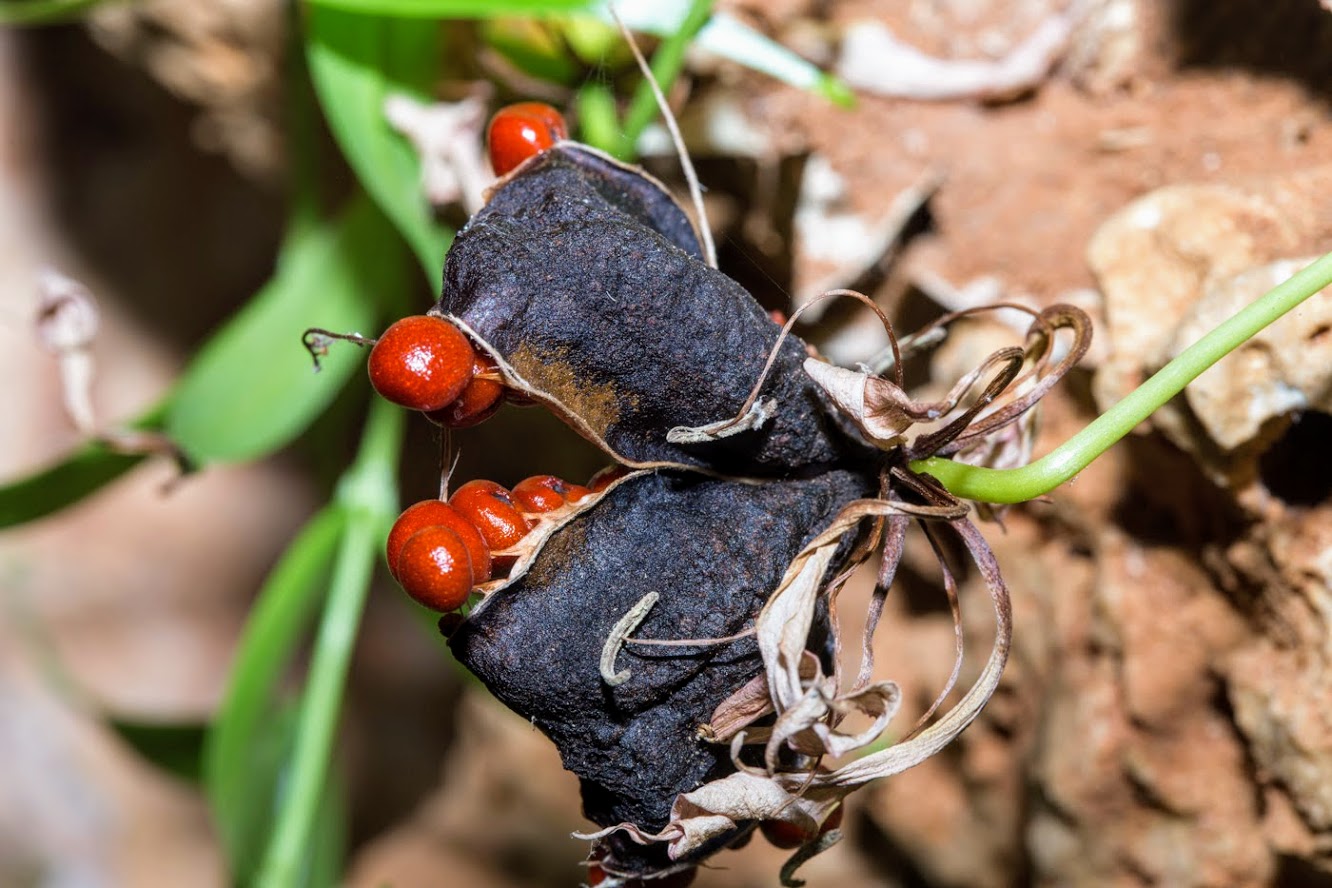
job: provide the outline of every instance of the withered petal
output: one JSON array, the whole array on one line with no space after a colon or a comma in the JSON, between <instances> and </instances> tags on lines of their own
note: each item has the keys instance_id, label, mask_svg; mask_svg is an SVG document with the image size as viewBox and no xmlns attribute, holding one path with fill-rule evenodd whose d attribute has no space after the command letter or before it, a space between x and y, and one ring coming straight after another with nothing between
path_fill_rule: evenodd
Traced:
<instances>
[{"instance_id":1,"label":"withered petal","mask_svg":"<svg viewBox=\"0 0 1332 888\"><path fill-rule=\"evenodd\" d=\"M700 639L730 636L750 626L795 555L851 500L873 492L871 476L849 471L830 471L809 479L752 484L661 470L625 481L590 510L553 534L528 573L486 600L450 638L451 649L503 702L544 731L557 744L566 767L581 778L586 816L605 827L628 821L650 832L667 824L676 797L733 770L727 747L703 742L696 733L721 702L757 675L762 665L753 637L713 646L664 647L626 644L617 656L617 667L630 669L630 679L612 689L603 680L599 664L606 638L623 615L652 590L660 596L633 636L648 639ZM609 840L616 867L633 872L653 872L669 865L662 845L644 847L613 835Z\"/></svg>"},{"instance_id":2,"label":"withered petal","mask_svg":"<svg viewBox=\"0 0 1332 888\"><path fill-rule=\"evenodd\" d=\"M454 242L446 263L444 289L437 311L460 322L577 428L626 464L701 467L732 476L778 475L868 458L869 449L847 432L802 368L807 350L794 336L785 341L760 397L777 401L774 416L761 427L715 440L674 444L666 438L672 428L704 426L737 415L778 338L779 328L741 286L701 261L688 219L668 194L647 175L568 142L544 153L502 184Z\"/></svg>"}]
</instances>

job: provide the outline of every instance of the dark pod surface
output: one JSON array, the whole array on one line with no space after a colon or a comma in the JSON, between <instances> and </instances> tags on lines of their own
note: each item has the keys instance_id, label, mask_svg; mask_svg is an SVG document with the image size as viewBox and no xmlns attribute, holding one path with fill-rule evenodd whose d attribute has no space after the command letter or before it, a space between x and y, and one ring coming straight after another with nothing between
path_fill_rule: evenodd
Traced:
<instances>
[{"instance_id":1,"label":"dark pod surface","mask_svg":"<svg viewBox=\"0 0 1332 888\"><path fill-rule=\"evenodd\" d=\"M807 480L772 481L757 485L662 470L625 482L549 539L528 574L492 597L459 628L449 642L457 657L506 704L546 733L559 748L565 766L581 778L586 816L603 827L627 821L654 832L666 824L674 797L733 770L726 746L704 743L695 733L720 703L758 673L762 665L753 636L716 646L654 647L625 644L615 660L614 671L630 670L631 678L615 688L605 684L599 670L602 651L613 626L649 591L661 596L632 637L655 639L696 639L729 636L750 626L796 554L849 500L872 493L872 480L856 472L832 471ZM613 837L616 863L633 871L650 871L665 866L664 846L643 848Z\"/></svg>"},{"instance_id":2,"label":"dark pod surface","mask_svg":"<svg viewBox=\"0 0 1332 888\"><path fill-rule=\"evenodd\" d=\"M706 425L736 415L759 376L780 330L743 287L701 261L690 224L675 202L649 178L567 142L535 158L503 184L455 240L448 255L439 310L464 322L536 389L555 398L625 463L700 466L725 474L747 476L780 475L865 457L865 447L845 434L802 366L807 354L801 341L788 337L760 396L777 400L776 414L761 428L701 444L671 444L666 435L672 427Z\"/></svg>"}]
</instances>

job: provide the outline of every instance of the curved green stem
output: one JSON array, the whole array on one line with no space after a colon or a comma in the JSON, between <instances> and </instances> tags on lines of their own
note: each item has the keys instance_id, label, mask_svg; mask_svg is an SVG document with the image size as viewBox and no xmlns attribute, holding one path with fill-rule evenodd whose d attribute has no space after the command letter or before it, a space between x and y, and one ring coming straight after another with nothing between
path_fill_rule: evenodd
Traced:
<instances>
[{"instance_id":1,"label":"curved green stem","mask_svg":"<svg viewBox=\"0 0 1332 888\"><path fill-rule=\"evenodd\" d=\"M1045 494L1069 480L1212 365L1287 312L1332 283L1332 254L1327 254L1276 287L1196 342L1118 403L1045 457L1021 468L1000 470L968 465L936 457L911 462L912 470L935 477L952 493L961 498L994 503L1017 503Z\"/></svg>"}]
</instances>

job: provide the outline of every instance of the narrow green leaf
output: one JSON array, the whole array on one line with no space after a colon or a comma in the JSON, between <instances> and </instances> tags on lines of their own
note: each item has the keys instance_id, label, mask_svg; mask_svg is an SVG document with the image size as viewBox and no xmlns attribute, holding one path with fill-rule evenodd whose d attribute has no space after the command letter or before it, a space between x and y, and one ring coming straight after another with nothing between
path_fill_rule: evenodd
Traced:
<instances>
[{"instance_id":1,"label":"narrow green leaf","mask_svg":"<svg viewBox=\"0 0 1332 888\"><path fill-rule=\"evenodd\" d=\"M20 25L35 26L64 23L78 17L103 0L7 0L0 3L0 25Z\"/></svg>"},{"instance_id":2,"label":"narrow green leaf","mask_svg":"<svg viewBox=\"0 0 1332 888\"><path fill-rule=\"evenodd\" d=\"M600 4L597 0L310 0L310 6L368 14L403 17L436 19L459 18L489 18L504 15L554 15L588 10Z\"/></svg>"},{"instance_id":3,"label":"narrow green leaf","mask_svg":"<svg viewBox=\"0 0 1332 888\"><path fill-rule=\"evenodd\" d=\"M145 457L115 453L99 443L89 443L54 465L0 487L0 528L5 528L41 518L74 503L121 476L140 462Z\"/></svg>"},{"instance_id":4,"label":"narrow green leaf","mask_svg":"<svg viewBox=\"0 0 1332 888\"><path fill-rule=\"evenodd\" d=\"M621 134L614 97L608 85L598 82L589 82L576 95L576 107L579 126L579 136L584 143L613 154L624 144Z\"/></svg>"},{"instance_id":5,"label":"narrow green leaf","mask_svg":"<svg viewBox=\"0 0 1332 888\"><path fill-rule=\"evenodd\" d=\"M579 67L570 57L558 34L546 23L530 18L503 17L484 21L480 29L481 40L524 73L544 81L561 84L571 84L579 73Z\"/></svg>"},{"instance_id":6,"label":"narrow green leaf","mask_svg":"<svg viewBox=\"0 0 1332 888\"><path fill-rule=\"evenodd\" d=\"M437 287L451 233L435 222L421 186L420 160L410 143L390 127L384 112L386 98L400 93L424 102L430 99L428 91L436 74L440 53L438 23L359 15L316 5L308 10L307 60L316 91L332 132L363 186L413 248L432 288Z\"/></svg>"},{"instance_id":7,"label":"narrow green leaf","mask_svg":"<svg viewBox=\"0 0 1332 888\"><path fill-rule=\"evenodd\" d=\"M106 723L141 756L161 768L191 783L199 782L201 775L201 755L205 734L205 726L197 724L161 723L112 719Z\"/></svg>"},{"instance_id":8,"label":"narrow green leaf","mask_svg":"<svg viewBox=\"0 0 1332 888\"><path fill-rule=\"evenodd\" d=\"M257 868L272 822L279 771L289 752L295 709L281 706L277 692L286 668L313 618L345 524L345 511L331 506L316 515L293 541L259 593L236 654L227 691L205 743L202 773L209 802L232 871L239 881ZM278 715L287 708L286 731L276 731Z\"/></svg>"},{"instance_id":9,"label":"narrow green leaf","mask_svg":"<svg viewBox=\"0 0 1332 888\"><path fill-rule=\"evenodd\" d=\"M300 710L300 719L281 808L255 884L260 888L284 888L296 884L309 853L321 798L327 779L345 681L360 620L376 560L391 516L397 511L396 472L404 425L404 412L382 400L373 402L357 460L339 483L336 506L346 514L347 525L341 537Z\"/></svg>"},{"instance_id":10,"label":"narrow green leaf","mask_svg":"<svg viewBox=\"0 0 1332 888\"><path fill-rule=\"evenodd\" d=\"M344 783L336 769L330 769L316 813L311 835L310 856L306 866L306 874L302 882L305 888L335 888L343 883L343 868L348 836L348 818L346 792Z\"/></svg>"},{"instance_id":11,"label":"narrow green leaf","mask_svg":"<svg viewBox=\"0 0 1332 888\"><path fill-rule=\"evenodd\" d=\"M679 27L663 41L654 54L650 67L654 78L662 93L667 95L683 67L686 49L711 16L712 0L692 0ZM626 159L634 157L637 139L658 113L657 100L649 82L644 78L639 84L624 119L623 142L619 154Z\"/></svg>"},{"instance_id":12,"label":"narrow green leaf","mask_svg":"<svg viewBox=\"0 0 1332 888\"><path fill-rule=\"evenodd\" d=\"M126 473L146 457L139 455L129 455L113 451L102 442L92 441L69 454L58 462L31 474L0 485L0 529L39 519L75 503ZM132 429L153 430L161 427L164 408L159 405L129 425Z\"/></svg>"},{"instance_id":13,"label":"narrow green leaf","mask_svg":"<svg viewBox=\"0 0 1332 888\"><path fill-rule=\"evenodd\" d=\"M360 348L338 343L322 361L323 371L316 374L300 337L309 326L343 332L372 333L378 315L377 306L399 296L406 285L400 243L390 226L367 200L357 200L338 222L300 229L284 246L275 278L206 345L191 365L173 394L166 425L169 436L196 462L241 461L261 457L291 442L318 416L365 360Z\"/></svg>"}]
</instances>

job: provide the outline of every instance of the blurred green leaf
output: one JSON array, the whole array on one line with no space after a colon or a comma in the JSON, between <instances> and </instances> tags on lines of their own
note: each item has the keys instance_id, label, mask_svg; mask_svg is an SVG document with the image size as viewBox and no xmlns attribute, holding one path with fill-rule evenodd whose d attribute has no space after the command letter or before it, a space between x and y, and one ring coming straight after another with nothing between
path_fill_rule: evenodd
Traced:
<instances>
[{"instance_id":1,"label":"blurred green leaf","mask_svg":"<svg viewBox=\"0 0 1332 888\"><path fill-rule=\"evenodd\" d=\"M781 44L745 24L735 17L724 12L713 15L698 33L696 41L700 48L773 77L787 84L816 93L840 104L848 104L851 93L845 85ZM502 15L552 15L585 12L596 15L604 21L611 21L609 10L612 4L603 0L439 0L309 0L312 6L398 17L437 19L462 18L489 18ZM630 29L666 38L682 30L690 5L682 0L636 0L615 8Z\"/></svg>"},{"instance_id":2,"label":"blurred green leaf","mask_svg":"<svg viewBox=\"0 0 1332 888\"><path fill-rule=\"evenodd\" d=\"M421 186L420 160L410 142L391 128L385 115L385 100L398 93L427 103L440 58L440 33L437 23L407 19L366 16L314 5L307 12L307 55L310 73L323 110L336 139L363 186L414 249L433 290L438 284L451 233L435 222Z\"/></svg>"},{"instance_id":3,"label":"blurred green leaf","mask_svg":"<svg viewBox=\"0 0 1332 888\"><path fill-rule=\"evenodd\" d=\"M612 23L591 15L573 15L561 19L557 24L564 39L575 56L585 64L614 68L622 64L633 65L632 54L628 51L618 27Z\"/></svg>"},{"instance_id":4,"label":"blurred green leaf","mask_svg":"<svg viewBox=\"0 0 1332 888\"><path fill-rule=\"evenodd\" d=\"M128 455L114 451L101 442L93 440L56 463L24 477L0 485L0 529L38 519L71 505L124 474L144 459L144 455ZM158 406L130 424L131 429L146 430L161 428L164 406Z\"/></svg>"},{"instance_id":5,"label":"blurred green leaf","mask_svg":"<svg viewBox=\"0 0 1332 888\"><path fill-rule=\"evenodd\" d=\"M106 723L140 755L157 766L191 783L197 783L201 777L201 759L206 727L200 724L180 724L147 722L112 719Z\"/></svg>"},{"instance_id":6,"label":"blurred green leaf","mask_svg":"<svg viewBox=\"0 0 1332 888\"><path fill-rule=\"evenodd\" d=\"M279 686L297 647L312 622L346 522L345 511L329 506L309 521L284 554L259 593L237 651L226 693L204 747L203 775L210 806L235 878L246 883L256 870L272 826L279 772L290 750L295 723L295 708L279 701Z\"/></svg>"},{"instance_id":7,"label":"blurred green leaf","mask_svg":"<svg viewBox=\"0 0 1332 888\"><path fill-rule=\"evenodd\" d=\"M619 151L623 144L614 96L609 86L599 82L588 82L576 95L576 108L579 127L579 138L585 143L608 153Z\"/></svg>"},{"instance_id":8,"label":"blurred green leaf","mask_svg":"<svg viewBox=\"0 0 1332 888\"><path fill-rule=\"evenodd\" d=\"M309 0L311 7L322 7L366 14L433 19L464 18L488 18L506 15L528 15L561 14L588 10L600 5L599 0Z\"/></svg>"},{"instance_id":9,"label":"blurred green leaf","mask_svg":"<svg viewBox=\"0 0 1332 888\"><path fill-rule=\"evenodd\" d=\"M344 883L342 868L346 851L348 824L346 793L345 787L336 770L330 770L317 810L310 841L310 855L302 884L307 888L334 888Z\"/></svg>"},{"instance_id":10,"label":"blurred green leaf","mask_svg":"<svg viewBox=\"0 0 1332 888\"><path fill-rule=\"evenodd\" d=\"M296 883L310 857L310 848L327 779L344 687L359 624L375 566L398 503L396 488L397 463L404 431L404 411L382 400L373 400L357 459L339 482L334 506L346 514L346 526L340 540L301 703L299 720L288 773L284 775L284 796L255 884L261 888L286 888Z\"/></svg>"},{"instance_id":11,"label":"blurred green leaf","mask_svg":"<svg viewBox=\"0 0 1332 888\"><path fill-rule=\"evenodd\" d=\"M90 443L54 465L0 487L0 529L41 518L72 504L119 477L143 460L144 456L115 453L99 443Z\"/></svg>"},{"instance_id":12,"label":"blurred green leaf","mask_svg":"<svg viewBox=\"0 0 1332 888\"><path fill-rule=\"evenodd\" d=\"M529 18L500 17L484 21L480 29L481 39L523 73L550 83L569 84L580 74L580 67L570 58L566 48L556 32L546 23Z\"/></svg>"},{"instance_id":13,"label":"blurred green leaf","mask_svg":"<svg viewBox=\"0 0 1332 888\"><path fill-rule=\"evenodd\" d=\"M664 95L668 94L683 67L686 49L711 16L712 0L692 0L685 16L677 29L661 43L653 57L650 66L655 81ZM650 82L644 77L640 82L624 118L623 132L620 150L615 152L624 159L632 158L636 153L635 146L644 129L659 113L659 107Z\"/></svg>"},{"instance_id":14,"label":"blurred green leaf","mask_svg":"<svg viewBox=\"0 0 1332 888\"><path fill-rule=\"evenodd\" d=\"M336 343L322 362L323 371L316 374L301 338L306 328L319 327L341 332L371 333L384 301L399 298L406 285L401 241L371 203L359 198L339 221L301 229L284 245L276 277L207 344L189 367L173 394L166 425L168 434L195 462L242 461L268 455L297 437L331 401L348 378L364 363L364 353L353 345Z\"/></svg>"},{"instance_id":15,"label":"blurred green leaf","mask_svg":"<svg viewBox=\"0 0 1332 888\"><path fill-rule=\"evenodd\" d=\"M103 0L1 0L0 5L0 25L41 25L62 23L77 18Z\"/></svg>"}]
</instances>

